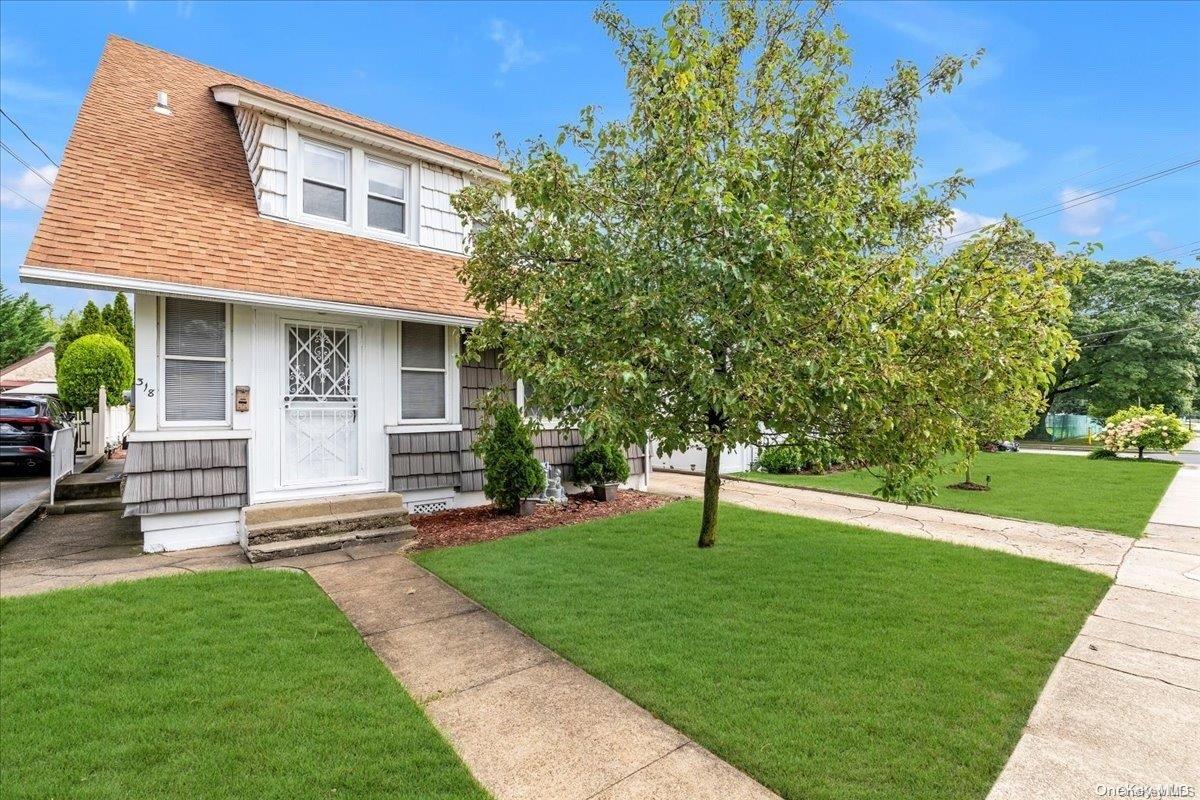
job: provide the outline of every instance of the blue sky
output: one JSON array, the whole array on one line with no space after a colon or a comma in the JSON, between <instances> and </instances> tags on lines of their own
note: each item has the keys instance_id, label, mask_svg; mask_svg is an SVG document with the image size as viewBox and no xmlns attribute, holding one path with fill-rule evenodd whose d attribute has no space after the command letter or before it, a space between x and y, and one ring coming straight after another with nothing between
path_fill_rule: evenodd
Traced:
<instances>
[{"instance_id":1,"label":"blue sky","mask_svg":"<svg viewBox=\"0 0 1200 800\"><path fill-rule=\"evenodd\" d=\"M58 161L107 34L115 33L343 108L468 148L493 154L496 131L512 142L551 132L586 104L601 104L609 114L624 111L625 87L610 44L591 19L591 5L582 3L355 3L299 4L175 2L22 3L5 0L0 18L0 104ZM836 14L850 33L860 80L879 81L897 57L928 64L940 53L988 48L984 61L952 96L930 100L923 113L919 149L925 163L921 177L931 180L961 168L977 182L960 204L959 229L970 229L999 216L1033 211L1200 157L1200 3L984 3L853 3L840 6ZM1103 242L1105 257L1187 257L1200 239L1200 168L1193 168L1029 223L1041 237L1063 244L1078 240ZM49 187L6 152L0 160L0 268L3 284L12 289L39 214L10 190L44 203ZM0 139L46 178L54 176L48 161L6 120L0 123ZM104 294L34 285L26 289L61 312ZM649 25L662 17L662 4L624 4L634 18Z\"/></svg>"}]
</instances>

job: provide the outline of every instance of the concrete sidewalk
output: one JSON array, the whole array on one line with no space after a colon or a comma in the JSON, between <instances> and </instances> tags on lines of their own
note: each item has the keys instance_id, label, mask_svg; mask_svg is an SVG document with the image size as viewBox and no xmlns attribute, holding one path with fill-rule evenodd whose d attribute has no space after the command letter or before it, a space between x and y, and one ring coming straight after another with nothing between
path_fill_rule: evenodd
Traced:
<instances>
[{"instance_id":1,"label":"concrete sidewalk","mask_svg":"<svg viewBox=\"0 0 1200 800\"><path fill-rule=\"evenodd\" d=\"M900 534L1007 552L1012 554L1061 563L1112 576L1136 540L1120 535L1042 523L996 518L950 510L897 504L874 499L733 479L722 479L721 500L757 509L844 523ZM678 496L699 497L703 496L703 476L655 471L651 476L650 491Z\"/></svg>"},{"instance_id":2,"label":"concrete sidewalk","mask_svg":"<svg viewBox=\"0 0 1200 800\"><path fill-rule=\"evenodd\" d=\"M1133 786L1177 786L1200 792L1200 466L1183 466L1152 517L1144 538L1136 542L1119 568L1115 582L1064 657L1058 662L1032 713L1022 737L989 796L989 800L1023 800L1031 797L1068 800L1119 795L1102 792Z\"/></svg>"},{"instance_id":3,"label":"concrete sidewalk","mask_svg":"<svg viewBox=\"0 0 1200 800\"><path fill-rule=\"evenodd\" d=\"M777 796L613 690L492 614L402 555L383 555L316 566L300 562L336 603L447 738L475 776L498 800L706 800L765 800Z\"/></svg>"}]
</instances>

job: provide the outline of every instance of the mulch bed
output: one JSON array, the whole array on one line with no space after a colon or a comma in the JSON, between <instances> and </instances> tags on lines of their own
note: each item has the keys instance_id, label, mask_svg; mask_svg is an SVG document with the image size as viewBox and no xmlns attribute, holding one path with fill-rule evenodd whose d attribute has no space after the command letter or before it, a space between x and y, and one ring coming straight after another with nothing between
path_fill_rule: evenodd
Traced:
<instances>
[{"instance_id":1,"label":"mulch bed","mask_svg":"<svg viewBox=\"0 0 1200 800\"><path fill-rule=\"evenodd\" d=\"M625 489L615 500L604 502L595 501L590 492L571 495L565 504L541 504L533 515L523 517L499 512L491 505L459 509L411 518L411 523L417 530L416 549L424 550L487 541L534 530L584 522L658 507L671 502L673 498Z\"/></svg>"}]
</instances>

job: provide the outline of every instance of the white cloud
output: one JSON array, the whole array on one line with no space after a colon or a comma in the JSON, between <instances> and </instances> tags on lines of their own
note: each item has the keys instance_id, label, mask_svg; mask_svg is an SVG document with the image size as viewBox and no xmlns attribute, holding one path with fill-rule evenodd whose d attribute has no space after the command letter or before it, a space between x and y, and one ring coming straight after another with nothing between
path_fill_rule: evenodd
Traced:
<instances>
[{"instance_id":1,"label":"white cloud","mask_svg":"<svg viewBox=\"0 0 1200 800\"><path fill-rule=\"evenodd\" d=\"M522 32L507 21L499 19L491 19L490 39L501 47L502 56L498 69L502 73L506 73L515 68L528 66L539 63L544 60L544 55L539 51L532 49L526 44Z\"/></svg>"},{"instance_id":2,"label":"white cloud","mask_svg":"<svg viewBox=\"0 0 1200 800\"><path fill-rule=\"evenodd\" d=\"M33 46L23 40L5 36L0 36L0 62L8 66L36 66L41 64L41 60L38 56Z\"/></svg>"},{"instance_id":3,"label":"white cloud","mask_svg":"<svg viewBox=\"0 0 1200 800\"><path fill-rule=\"evenodd\" d=\"M1028 152L1024 146L1018 142L1005 138L984 127L968 123L956 113L948 109L941 109L938 113L932 114L923 120L921 133L936 137L934 144L937 151L936 162L952 168L961 168L970 177L977 177L1004 169L1027 159Z\"/></svg>"},{"instance_id":4,"label":"white cloud","mask_svg":"<svg viewBox=\"0 0 1200 800\"><path fill-rule=\"evenodd\" d=\"M1171 237L1162 231L1158 230L1150 230L1145 233L1152 246L1160 250L1172 249L1175 243Z\"/></svg>"},{"instance_id":5,"label":"white cloud","mask_svg":"<svg viewBox=\"0 0 1200 800\"><path fill-rule=\"evenodd\" d=\"M78 100L74 94L61 90L45 87L17 79L6 78L0 78L0 95L12 99L34 103L75 104Z\"/></svg>"},{"instance_id":6,"label":"white cloud","mask_svg":"<svg viewBox=\"0 0 1200 800\"><path fill-rule=\"evenodd\" d=\"M1100 233L1105 225L1111 218L1116 206L1116 199L1112 197L1087 197L1092 193L1082 189L1068 186L1059 191L1059 203L1072 206L1062 211L1061 224L1062 229L1069 234L1079 236L1094 236ZM1070 205L1086 197L1089 199L1074 205Z\"/></svg>"},{"instance_id":7,"label":"white cloud","mask_svg":"<svg viewBox=\"0 0 1200 800\"><path fill-rule=\"evenodd\" d=\"M953 220L949 230L946 234L949 237L966 237L984 227L1000 222L1000 218L988 216L967 211L957 208L952 208Z\"/></svg>"},{"instance_id":8,"label":"white cloud","mask_svg":"<svg viewBox=\"0 0 1200 800\"><path fill-rule=\"evenodd\" d=\"M185 19L190 18L194 9L194 4L193 0L178 0L176 7L176 11L177 15Z\"/></svg>"},{"instance_id":9,"label":"white cloud","mask_svg":"<svg viewBox=\"0 0 1200 800\"><path fill-rule=\"evenodd\" d=\"M137 6L137 0L126 0L125 2L126 10L131 13L136 12Z\"/></svg>"},{"instance_id":10,"label":"white cloud","mask_svg":"<svg viewBox=\"0 0 1200 800\"><path fill-rule=\"evenodd\" d=\"M4 178L4 186L0 188L0 206L16 210L33 210L28 201L44 206L49 196L51 187L46 181L54 182L58 169L52 165L46 165L38 169L36 173L32 170L26 169L15 179Z\"/></svg>"}]
</instances>

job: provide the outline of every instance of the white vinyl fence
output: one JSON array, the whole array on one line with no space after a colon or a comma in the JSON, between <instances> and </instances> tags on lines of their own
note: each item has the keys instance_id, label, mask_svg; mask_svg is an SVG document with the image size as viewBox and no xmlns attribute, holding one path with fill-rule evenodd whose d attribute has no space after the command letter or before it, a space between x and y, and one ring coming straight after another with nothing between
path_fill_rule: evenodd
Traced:
<instances>
[{"instance_id":1,"label":"white vinyl fence","mask_svg":"<svg viewBox=\"0 0 1200 800\"><path fill-rule=\"evenodd\" d=\"M56 484L63 477L73 472L75 461L75 430L70 425L53 431L51 441L51 465L49 483L49 490L50 504L54 502Z\"/></svg>"},{"instance_id":2,"label":"white vinyl fence","mask_svg":"<svg viewBox=\"0 0 1200 800\"><path fill-rule=\"evenodd\" d=\"M109 406L107 402L107 393L105 387L100 388L98 409L87 408L76 414L76 424L75 451L76 455L91 456L106 452L117 447L131 424L130 405Z\"/></svg>"}]
</instances>

